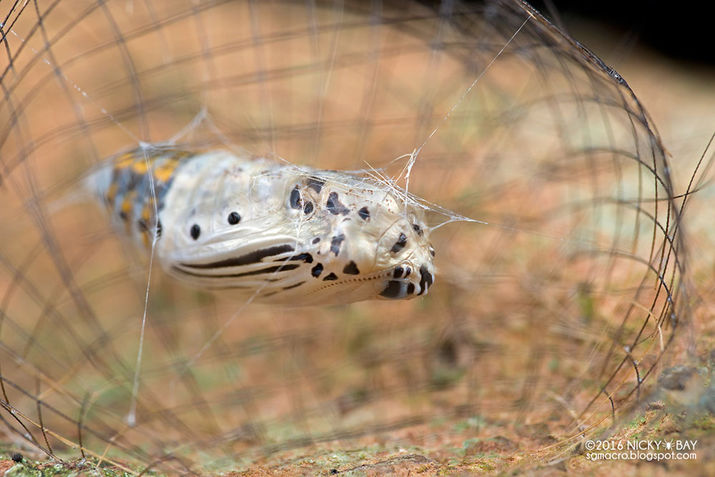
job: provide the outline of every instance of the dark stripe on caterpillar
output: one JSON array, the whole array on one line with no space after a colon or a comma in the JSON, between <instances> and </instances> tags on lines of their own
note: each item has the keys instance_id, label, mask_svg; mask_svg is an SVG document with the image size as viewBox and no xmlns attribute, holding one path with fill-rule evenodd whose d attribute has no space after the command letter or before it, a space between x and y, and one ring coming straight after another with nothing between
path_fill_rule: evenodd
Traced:
<instances>
[{"instance_id":1,"label":"dark stripe on caterpillar","mask_svg":"<svg viewBox=\"0 0 715 477\"><path fill-rule=\"evenodd\" d=\"M311 263L313 262L313 258L311 254L307 253L303 253L289 257L285 259L277 260L278 261L303 261L307 263Z\"/></svg>"},{"instance_id":2,"label":"dark stripe on caterpillar","mask_svg":"<svg viewBox=\"0 0 715 477\"><path fill-rule=\"evenodd\" d=\"M288 264L284 265L274 266L268 268L235 274L230 274L216 275L196 273L185 270L173 265L172 269L180 273L192 276L206 278L237 278L241 277L265 274L269 274L277 272L293 270L301 266L297 264Z\"/></svg>"},{"instance_id":3,"label":"dark stripe on caterpillar","mask_svg":"<svg viewBox=\"0 0 715 477\"><path fill-rule=\"evenodd\" d=\"M302 281L295 284L289 286L283 287L283 290L289 290L300 286L301 284L302 286L305 282L306 281Z\"/></svg>"},{"instance_id":4,"label":"dark stripe on caterpillar","mask_svg":"<svg viewBox=\"0 0 715 477\"><path fill-rule=\"evenodd\" d=\"M183 267L195 269L203 269L222 268L249 265L261 262L263 258L278 255L283 253L292 252L295 250L293 246L285 244L271 247L254 251L239 257L235 257L215 262L200 264L194 264L180 263L179 265Z\"/></svg>"}]
</instances>

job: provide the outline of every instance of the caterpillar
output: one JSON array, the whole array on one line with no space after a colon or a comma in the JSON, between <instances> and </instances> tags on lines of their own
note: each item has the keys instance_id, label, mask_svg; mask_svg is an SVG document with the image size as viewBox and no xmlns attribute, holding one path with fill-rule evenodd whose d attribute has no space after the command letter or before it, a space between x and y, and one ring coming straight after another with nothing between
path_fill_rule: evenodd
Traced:
<instances>
[{"instance_id":1,"label":"caterpillar","mask_svg":"<svg viewBox=\"0 0 715 477\"><path fill-rule=\"evenodd\" d=\"M427 294L435 278L434 254L423 209L407 201L403 191L388 187L372 178L353 173L301 167L250 154L237 154L228 150L193 151L172 145L146 145L109 159L94 169L88 176L86 184L96 198L103 202L116 228L139 247L150 251L153 245L156 259L169 275L197 288L234 290L254 296L254 301L299 304L347 303L376 298L403 299Z\"/></svg>"}]
</instances>

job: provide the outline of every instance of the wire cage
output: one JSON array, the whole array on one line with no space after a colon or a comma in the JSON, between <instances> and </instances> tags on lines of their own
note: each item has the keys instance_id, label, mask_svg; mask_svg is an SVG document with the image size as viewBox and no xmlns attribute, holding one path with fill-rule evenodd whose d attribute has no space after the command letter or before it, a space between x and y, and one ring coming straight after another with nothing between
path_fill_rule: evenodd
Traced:
<instances>
[{"instance_id":1,"label":"wire cage","mask_svg":"<svg viewBox=\"0 0 715 477\"><path fill-rule=\"evenodd\" d=\"M647 391L688 313L686 259L678 210L663 147L651 121L625 79L527 5L516 1L418 3L329 1L28 1L4 2L0 9L3 50L0 114L0 218L0 385L5 439L59 460L94 458L133 470L158 469L170 472L233 470L326 449L354 450L393 441L403 448L439 446L453 433L483 437L528 433L518 465L530 466L567 456L586 436L607 432ZM409 190L427 208L437 270L429 295L413 300L373 300L338 306L259 305L231 291L215 294L176 283L114 227L101 206L80 193L87 172L122 151L166 142L188 150L220 148L245 151L309 167L378 175L386 186Z\"/></svg>"}]
</instances>

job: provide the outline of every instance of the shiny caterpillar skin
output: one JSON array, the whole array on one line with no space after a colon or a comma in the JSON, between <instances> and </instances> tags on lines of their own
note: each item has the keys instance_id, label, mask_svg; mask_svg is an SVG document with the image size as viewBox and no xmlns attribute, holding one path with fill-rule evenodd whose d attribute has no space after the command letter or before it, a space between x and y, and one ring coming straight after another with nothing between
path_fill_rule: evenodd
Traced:
<instances>
[{"instance_id":1,"label":"shiny caterpillar skin","mask_svg":"<svg viewBox=\"0 0 715 477\"><path fill-rule=\"evenodd\" d=\"M407 204L399 192L372 179L355 174L299 167L248 154L238 155L227 150L192 151L175 146L149 145L115 157L96 168L88 177L86 185L106 206L117 228L146 250L155 243L155 257L167 273L195 287L236 290L259 301L299 305L355 302L375 298L402 299L426 294L434 281L433 250L421 208Z\"/></svg>"}]
</instances>

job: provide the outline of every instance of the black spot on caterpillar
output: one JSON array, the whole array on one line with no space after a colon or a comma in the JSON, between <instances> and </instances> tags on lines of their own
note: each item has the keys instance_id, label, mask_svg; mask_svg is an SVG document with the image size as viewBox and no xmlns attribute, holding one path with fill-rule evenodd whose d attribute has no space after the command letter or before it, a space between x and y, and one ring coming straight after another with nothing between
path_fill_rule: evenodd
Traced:
<instances>
[{"instance_id":1,"label":"black spot on caterpillar","mask_svg":"<svg viewBox=\"0 0 715 477\"><path fill-rule=\"evenodd\" d=\"M307 185L308 187L313 189L316 193L320 193L324 184L326 182L316 177L309 177L307 181Z\"/></svg>"},{"instance_id":2,"label":"black spot on caterpillar","mask_svg":"<svg viewBox=\"0 0 715 477\"><path fill-rule=\"evenodd\" d=\"M403 249L407 243L407 238L405 234L401 232L398 239L395 243L391 249L392 254L393 253L397 253Z\"/></svg>"},{"instance_id":3,"label":"black spot on caterpillar","mask_svg":"<svg viewBox=\"0 0 715 477\"><path fill-rule=\"evenodd\" d=\"M241 219L241 215L234 211L230 213L227 220L230 225L235 225L239 223Z\"/></svg>"},{"instance_id":4,"label":"black spot on caterpillar","mask_svg":"<svg viewBox=\"0 0 715 477\"><path fill-rule=\"evenodd\" d=\"M190 234L193 239L196 240L199 238L201 231L200 226L197 224L193 224L190 230Z\"/></svg>"},{"instance_id":5,"label":"black spot on caterpillar","mask_svg":"<svg viewBox=\"0 0 715 477\"><path fill-rule=\"evenodd\" d=\"M331 241L331 245L330 250L332 252L337 256L338 256L340 251L341 245L345 238L345 234L340 234L338 235L333 237Z\"/></svg>"},{"instance_id":6,"label":"black spot on caterpillar","mask_svg":"<svg viewBox=\"0 0 715 477\"><path fill-rule=\"evenodd\" d=\"M389 281L387 287L379 294L382 296L388 298L397 298L401 296L403 288L403 282L394 280Z\"/></svg>"},{"instance_id":7,"label":"black spot on caterpillar","mask_svg":"<svg viewBox=\"0 0 715 477\"><path fill-rule=\"evenodd\" d=\"M291 191L289 201L290 199L290 204L291 208L296 209L300 209L302 206L302 202L299 190L298 191L298 186L294 186L296 187Z\"/></svg>"},{"instance_id":8,"label":"black spot on caterpillar","mask_svg":"<svg viewBox=\"0 0 715 477\"><path fill-rule=\"evenodd\" d=\"M323 270L323 268L324 268L322 264L318 263L311 269L311 275L316 278L319 277Z\"/></svg>"},{"instance_id":9,"label":"black spot on caterpillar","mask_svg":"<svg viewBox=\"0 0 715 477\"><path fill-rule=\"evenodd\" d=\"M339 200L339 195L335 192L331 192L328 199L326 203L326 207L332 214L337 215L341 214L345 215L349 214L350 210L343 204Z\"/></svg>"},{"instance_id":10,"label":"black spot on caterpillar","mask_svg":"<svg viewBox=\"0 0 715 477\"><path fill-rule=\"evenodd\" d=\"M420 283L420 287L421 289L420 294L426 294L428 290L429 286L431 286L433 282L433 277L432 275L425 266L421 266L420 269L421 278Z\"/></svg>"},{"instance_id":11,"label":"black spot on caterpillar","mask_svg":"<svg viewBox=\"0 0 715 477\"><path fill-rule=\"evenodd\" d=\"M357 275L360 273L358 268L355 262L354 261L350 261L343 269L343 273L349 274L352 275Z\"/></svg>"}]
</instances>

